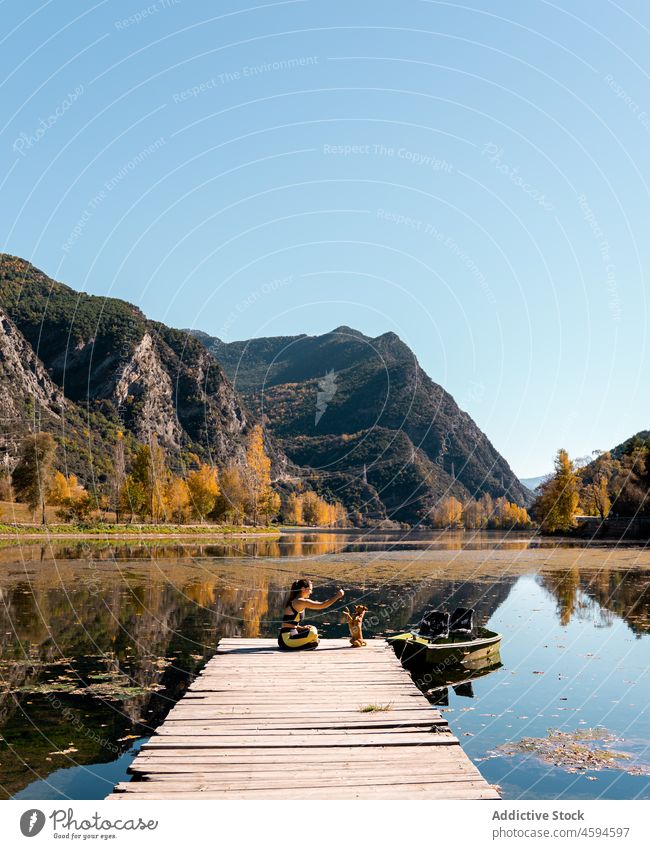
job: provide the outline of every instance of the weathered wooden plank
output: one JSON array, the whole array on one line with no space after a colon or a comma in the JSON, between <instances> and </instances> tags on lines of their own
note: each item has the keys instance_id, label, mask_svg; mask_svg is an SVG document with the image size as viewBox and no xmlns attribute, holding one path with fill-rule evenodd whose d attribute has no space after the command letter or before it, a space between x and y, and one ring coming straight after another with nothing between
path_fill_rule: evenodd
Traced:
<instances>
[{"instance_id":1,"label":"weathered wooden plank","mask_svg":"<svg viewBox=\"0 0 650 849\"><path fill-rule=\"evenodd\" d=\"M240 747L249 748L271 748L279 746L286 748L320 749L332 746L431 746L448 745L459 741L450 733L435 734L410 732L406 734L397 734L390 729L382 733L370 733L352 732L326 736L321 734L297 734L282 736L252 735L237 737L213 736L202 735L198 737L174 735L151 737L148 743L143 744L142 749L178 748L180 746L196 749L224 749Z\"/></svg>"},{"instance_id":2,"label":"weathered wooden plank","mask_svg":"<svg viewBox=\"0 0 650 849\"><path fill-rule=\"evenodd\" d=\"M163 800L215 800L219 799L238 800L281 800L294 799L311 800L366 799L371 800L428 799L475 800L479 799L496 800L500 798L498 792L485 782L465 785L435 784L395 784L370 787L360 786L349 788L311 788L301 787L291 792L285 789L234 791L183 791L175 792L154 787L144 791L135 791L131 784L128 792L116 792L107 798L122 801ZM141 782L145 788L148 782Z\"/></svg>"},{"instance_id":3,"label":"weathered wooden plank","mask_svg":"<svg viewBox=\"0 0 650 849\"><path fill-rule=\"evenodd\" d=\"M156 779L160 776L188 774L195 777L215 776L220 780L229 776L242 781L250 781L260 776L271 777L282 777L286 775L287 765L259 763L251 765L226 763L222 764L166 763L158 763L157 759L132 769L134 773L146 771L148 780ZM434 762L427 765L421 765L403 760L391 762L382 765L381 776L386 779L404 779L404 768L408 767L408 775L412 778L416 776L463 775L481 776L475 765L464 763L456 758L438 759ZM315 779L327 776L333 777L342 776L358 779L377 775L377 768L370 763L356 763L346 761L327 765L316 765L302 764L299 772L301 780Z\"/></svg>"},{"instance_id":4,"label":"weathered wooden plank","mask_svg":"<svg viewBox=\"0 0 650 849\"><path fill-rule=\"evenodd\" d=\"M351 651L348 640L324 640L315 652L291 654L279 651L274 640L236 638L221 641L216 655L151 739L143 747L129 770L140 780L119 785L109 798L117 800L152 799L307 799L362 798L372 799L499 798L464 753L440 712L428 705L385 642L371 639L363 649ZM370 704L390 705L390 710L365 712L359 709ZM295 767L298 749L299 767Z\"/></svg>"},{"instance_id":5,"label":"weathered wooden plank","mask_svg":"<svg viewBox=\"0 0 650 849\"><path fill-rule=\"evenodd\" d=\"M403 709L385 709L368 711L330 708L309 710L303 706L292 712L290 706L282 712L278 711L271 714L267 711L251 710L240 713L234 713L229 710L220 712L205 706L188 705L183 701L169 713L165 721L166 723L184 717L195 719L204 718L212 720L217 717L227 723L248 722L259 720L267 720L275 722L286 720L311 720L336 721L339 717L343 720L352 720L357 719L365 721L386 719L393 720L402 720L435 718L440 719L442 714L429 707L414 707Z\"/></svg>"},{"instance_id":6,"label":"weathered wooden plank","mask_svg":"<svg viewBox=\"0 0 650 849\"><path fill-rule=\"evenodd\" d=\"M412 748L366 746L362 748L358 747L334 747L320 751L317 758L304 759L301 764L306 766L350 763L382 765L395 762L413 765L429 765L437 763L442 759L449 758L461 763L471 763L459 746L452 746ZM200 764L209 763L216 765L231 764L257 764L264 763L281 765L286 768L288 762L294 762L296 755L295 749L285 748L219 749L207 748L194 750L190 758L186 749L181 747L176 749L168 748L161 748L153 750L142 750L133 764L148 762Z\"/></svg>"},{"instance_id":7,"label":"weathered wooden plank","mask_svg":"<svg viewBox=\"0 0 650 849\"><path fill-rule=\"evenodd\" d=\"M273 778L266 777L252 780L219 780L211 775L191 779L172 776L147 780L145 783L147 791L156 789L169 790L176 792L189 790L240 791L275 789L299 789L305 782L305 777L298 773L288 774L283 777ZM474 776L460 775L449 772L448 773L429 777L411 777L405 782L403 776L366 776L363 783L365 787L391 785L396 777L401 778L400 784L449 784L454 783L472 786L480 786L483 780ZM310 786L314 788L337 787L354 787L359 785L352 774L348 776L312 777ZM122 782L117 787L118 792L136 792L134 783Z\"/></svg>"},{"instance_id":8,"label":"weathered wooden plank","mask_svg":"<svg viewBox=\"0 0 650 849\"><path fill-rule=\"evenodd\" d=\"M278 731L290 729L301 729L318 731L323 730L344 729L348 730L368 728L427 728L433 725L444 726L448 724L445 720L433 718L418 720L393 720L363 722L363 720L341 720L341 722L314 719L294 720L287 719L281 722L274 722L269 718L259 720L255 722L228 721L217 727L209 723L209 718L203 717L199 719L187 718L175 720L167 720L162 728L158 729L157 734L172 733L200 733L209 731L222 734L237 734L248 731Z\"/></svg>"},{"instance_id":9,"label":"weathered wooden plank","mask_svg":"<svg viewBox=\"0 0 650 849\"><path fill-rule=\"evenodd\" d=\"M306 735L317 735L327 738L344 734L349 736L374 734L387 729L396 734L445 730L449 724L441 720L437 722L413 723L374 723L365 725L361 723L351 724L322 725L305 723L289 726L272 727L261 723L254 726L218 727L202 723L165 725L157 730L155 737L178 736L185 736L205 738L219 737L238 738L262 733L269 739L282 736Z\"/></svg>"}]
</instances>

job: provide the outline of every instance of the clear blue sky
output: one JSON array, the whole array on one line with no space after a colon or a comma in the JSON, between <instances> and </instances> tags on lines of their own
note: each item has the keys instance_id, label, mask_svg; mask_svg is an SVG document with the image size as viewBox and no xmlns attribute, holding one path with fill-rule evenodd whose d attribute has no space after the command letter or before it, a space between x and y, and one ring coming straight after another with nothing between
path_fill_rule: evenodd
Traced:
<instances>
[{"instance_id":1,"label":"clear blue sky","mask_svg":"<svg viewBox=\"0 0 650 849\"><path fill-rule=\"evenodd\" d=\"M229 340L277 334L320 333L346 323L372 336L394 330L412 347L424 368L469 412L521 477L545 473L560 445L574 455L609 447L650 424L647 279L649 263L650 8L646 2L590 0L432 2L428 0L248 2L185 0L87 2L5 0L0 7L2 108L0 233L2 249L25 258L77 289L129 299L154 318L179 327L196 327Z\"/></svg>"}]
</instances>

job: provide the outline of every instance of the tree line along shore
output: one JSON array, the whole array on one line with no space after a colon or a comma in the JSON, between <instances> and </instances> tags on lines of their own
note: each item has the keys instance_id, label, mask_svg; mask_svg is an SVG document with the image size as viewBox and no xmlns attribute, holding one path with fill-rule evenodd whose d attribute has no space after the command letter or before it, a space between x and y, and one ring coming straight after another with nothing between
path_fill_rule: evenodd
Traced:
<instances>
[{"instance_id":1,"label":"tree line along shore","mask_svg":"<svg viewBox=\"0 0 650 849\"><path fill-rule=\"evenodd\" d=\"M58 444L52 435L43 431L29 434L23 439L19 459L12 472L0 470L0 502L4 502L4 522L0 519L0 532L39 532L37 522L51 533L88 532L154 534L222 532L226 533L276 531L280 525L326 528L344 528L362 525L361 514L348 514L340 501L326 500L299 480L288 485L272 481L270 459L265 449L263 428L257 424L248 434L244 462L214 466L189 453L182 469L170 469L166 453L155 438L128 451L122 433L117 433L110 472L101 482L81 483L74 474L66 474L55 466ZM420 527L475 530L536 530L544 534L574 534L586 517L594 517L604 524L613 518L650 519L650 437L635 436L615 452L595 452L592 460L572 461L564 448L557 452L554 471L538 488L530 510L503 497L494 499L487 493L462 501L453 496L442 497L429 511L428 521ZM8 523L7 513L14 514Z\"/></svg>"},{"instance_id":2,"label":"tree line along shore","mask_svg":"<svg viewBox=\"0 0 650 849\"><path fill-rule=\"evenodd\" d=\"M210 526L236 530L266 527L277 521L293 525L346 526L346 512L340 503L327 501L298 483L290 492L279 492L271 481L271 461L265 449L262 429L259 425L252 428L247 440L244 463L228 463L220 468L201 461L191 453L182 469L170 470L166 453L155 437L127 454L124 438L119 431L114 447L111 471L105 481L81 483L75 475L56 469L57 443L50 433L40 432L27 435L22 442L19 459L11 474L6 471L0 475L0 501L25 505L33 520L53 531L52 512L58 522L83 528L99 526L108 531L117 529L167 533L172 527L206 529Z\"/></svg>"},{"instance_id":3,"label":"tree line along shore","mask_svg":"<svg viewBox=\"0 0 650 849\"><path fill-rule=\"evenodd\" d=\"M531 511L542 533L557 534L571 534L580 529L581 521L593 517L605 528L615 520L622 525L645 524L650 523L650 437L636 434L615 452L593 452L594 456L589 462L571 460L567 451L561 448L556 454L554 472L537 489L537 496Z\"/></svg>"}]
</instances>

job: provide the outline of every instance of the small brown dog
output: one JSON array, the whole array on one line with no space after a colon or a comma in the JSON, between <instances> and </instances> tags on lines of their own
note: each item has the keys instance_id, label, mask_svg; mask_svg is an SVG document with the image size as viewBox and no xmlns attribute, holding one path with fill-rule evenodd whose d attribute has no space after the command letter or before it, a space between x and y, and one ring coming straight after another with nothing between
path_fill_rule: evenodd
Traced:
<instances>
[{"instance_id":1,"label":"small brown dog","mask_svg":"<svg viewBox=\"0 0 650 849\"><path fill-rule=\"evenodd\" d=\"M354 615L352 615L347 607L343 609L342 614L349 627L351 637L350 642L352 647L361 647L367 645L363 639L362 630L362 625L365 614L369 609L363 605L355 605L354 610Z\"/></svg>"}]
</instances>

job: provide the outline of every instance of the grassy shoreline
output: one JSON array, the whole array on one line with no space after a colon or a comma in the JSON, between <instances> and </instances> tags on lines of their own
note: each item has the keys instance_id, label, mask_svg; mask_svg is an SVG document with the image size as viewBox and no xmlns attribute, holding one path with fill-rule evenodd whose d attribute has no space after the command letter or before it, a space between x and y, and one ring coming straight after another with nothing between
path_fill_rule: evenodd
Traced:
<instances>
[{"instance_id":1,"label":"grassy shoreline","mask_svg":"<svg viewBox=\"0 0 650 849\"><path fill-rule=\"evenodd\" d=\"M280 536L281 528L277 526L258 526L212 525L134 524L130 525L105 523L83 524L67 524L61 523L42 525L15 523L0 523L0 539L32 538L41 539L45 537L96 538L100 537L141 539L145 538L162 539L173 537L201 538Z\"/></svg>"}]
</instances>

